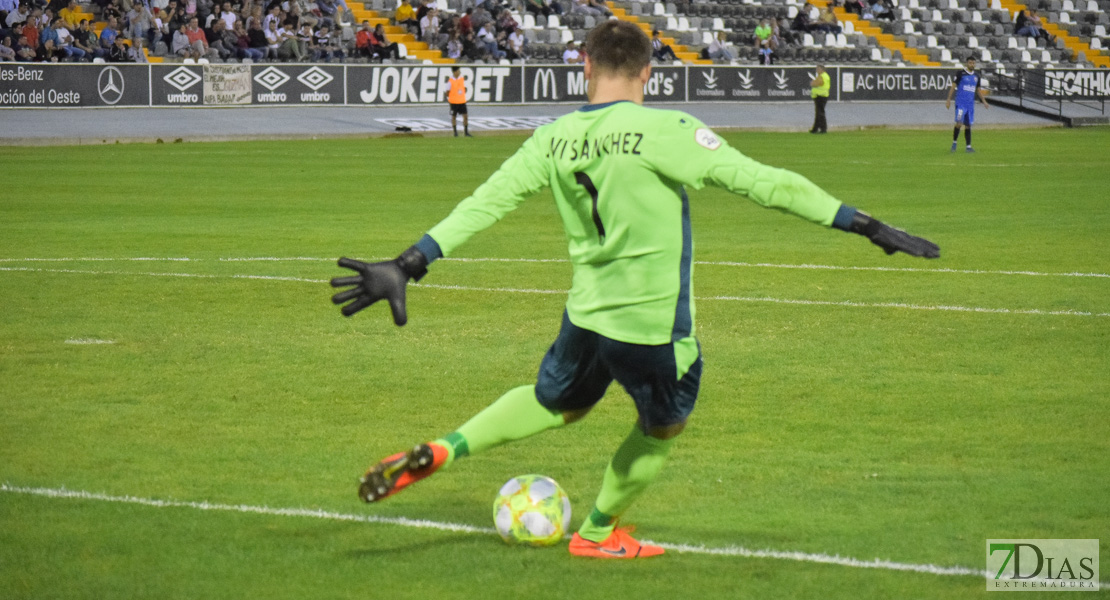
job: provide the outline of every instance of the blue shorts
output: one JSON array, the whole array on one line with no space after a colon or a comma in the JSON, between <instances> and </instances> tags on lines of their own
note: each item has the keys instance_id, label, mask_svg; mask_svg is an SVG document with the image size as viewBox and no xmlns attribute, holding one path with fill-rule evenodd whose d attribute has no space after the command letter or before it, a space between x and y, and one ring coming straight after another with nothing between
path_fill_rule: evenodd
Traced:
<instances>
[{"instance_id":1,"label":"blue shorts","mask_svg":"<svg viewBox=\"0 0 1110 600\"><path fill-rule=\"evenodd\" d=\"M958 124L962 124L969 127L973 125L974 119L974 104L968 107L964 107L957 104L955 110L955 122Z\"/></svg>"},{"instance_id":2,"label":"blue shorts","mask_svg":"<svg viewBox=\"0 0 1110 600\"><path fill-rule=\"evenodd\" d=\"M655 346L620 342L574 325L564 312L561 329L555 341L542 360L536 384L536 396L541 405L551 410L566 411L590 408L602 398L611 382L615 380L630 394L637 408L640 424L646 434L651 428L684 423L694 408L699 389L702 364L700 348L696 359L679 379L674 343Z\"/></svg>"}]
</instances>

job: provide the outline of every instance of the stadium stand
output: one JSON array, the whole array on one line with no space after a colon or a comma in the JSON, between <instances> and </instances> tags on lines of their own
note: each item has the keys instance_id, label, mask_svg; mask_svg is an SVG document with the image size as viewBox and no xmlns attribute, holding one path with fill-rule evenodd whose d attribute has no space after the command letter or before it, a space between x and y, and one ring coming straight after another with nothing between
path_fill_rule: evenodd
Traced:
<instances>
[{"instance_id":1,"label":"stadium stand","mask_svg":"<svg viewBox=\"0 0 1110 600\"><path fill-rule=\"evenodd\" d=\"M718 32L724 32L737 51L736 63L755 64L759 58L753 30L762 19L771 19L778 27L778 46L774 54L778 64L863 64L929 66L956 66L974 52L984 69L1006 72L1021 68L1110 67L1110 0L1029 0L1026 5L1013 0L891 0L893 19L864 19L868 12L850 13L835 0L831 4L842 31L838 34L813 31L791 31L791 20L808 5L802 0L689 0L682 2L647 0L617 0L609 3L615 18L635 22L647 32L659 28L664 42L673 48L679 61L686 64L712 64L701 52ZM581 41L601 17L575 13L538 16L526 12L517 0L511 11L527 41L528 59L534 62L558 62L567 40ZM352 50L357 23L382 24L390 41L398 43L402 60L436 64L456 62L410 34L405 28L391 23L396 0L369 0L364 3L349 1L351 23L340 28L342 42ZM1013 24L1019 12L1032 8L1039 12L1049 39L1016 36ZM441 12L461 14L474 0L435 0ZM97 3L81 4L82 14L93 22L97 33L105 27ZM151 62L178 61L162 47L144 50ZM813 7L831 5L829 0L809 0ZM362 62L364 58L347 58L347 62Z\"/></svg>"}]
</instances>

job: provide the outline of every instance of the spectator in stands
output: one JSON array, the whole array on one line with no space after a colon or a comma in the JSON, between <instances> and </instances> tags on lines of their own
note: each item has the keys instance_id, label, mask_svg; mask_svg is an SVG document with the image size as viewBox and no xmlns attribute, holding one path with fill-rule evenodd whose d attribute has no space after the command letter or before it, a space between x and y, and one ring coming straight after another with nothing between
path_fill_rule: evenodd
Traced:
<instances>
[{"instance_id":1,"label":"spectator in stands","mask_svg":"<svg viewBox=\"0 0 1110 600\"><path fill-rule=\"evenodd\" d=\"M765 18L757 26L754 31L755 44L756 48L759 53L759 60L760 64L768 65L773 64L775 59L774 52L778 44L778 39L770 20Z\"/></svg>"},{"instance_id":2,"label":"spectator in stands","mask_svg":"<svg viewBox=\"0 0 1110 600\"><path fill-rule=\"evenodd\" d=\"M717 33L713 40L706 49L708 58L712 60L733 61L736 57L729 47L729 43L726 35L723 31Z\"/></svg>"},{"instance_id":3,"label":"spectator in stands","mask_svg":"<svg viewBox=\"0 0 1110 600\"><path fill-rule=\"evenodd\" d=\"M473 30L476 31L488 23L492 22L493 20L491 13L481 6L477 6L471 15L471 25Z\"/></svg>"},{"instance_id":4,"label":"spectator in stands","mask_svg":"<svg viewBox=\"0 0 1110 600\"><path fill-rule=\"evenodd\" d=\"M229 31L234 32L234 28L235 24L238 19L238 15L234 11L230 2L224 2L220 11L219 18L225 22L225 31Z\"/></svg>"},{"instance_id":5,"label":"spectator in stands","mask_svg":"<svg viewBox=\"0 0 1110 600\"><path fill-rule=\"evenodd\" d=\"M655 60L664 62L678 60L672 48L661 40L660 31L653 28L651 40L652 48L652 55Z\"/></svg>"},{"instance_id":6,"label":"spectator in stands","mask_svg":"<svg viewBox=\"0 0 1110 600\"><path fill-rule=\"evenodd\" d=\"M61 9L59 12L59 17L61 17L64 22L67 29L76 29L82 17L83 12L78 5L77 0L69 0L65 8Z\"/></svg>"},{"instance_id":7,"label":"spectator in stands","mask_svg":"<svg viewBox=\"0 0 1110 600\"><path fill-rule=\"evenodd\" d=\"M336 0L316 0L316 5L320 15L320 25L328 26L330 28L335 26L340 19L341 8Z\"/></svg>"},{"instance_id":8,"label":"spectator in stands","mask_svg":"<svg viewBox=\"0 0 1110 600\"><path fill-rule=\"evenodd\" d=\"M182 26L188 24L188 18L185 11L185 7L180 5L176 0L170 0L167 6L163 20L166 26L166 34L179 31Z\"/></svg>"},{"instance_id":9,"label":"spectator in stands","mask_svg":"<svg viewBox=\"0 0 1110 600\"><path fill-rule=\"evenodd\" d=\"M46 39L41 42L36 54L35 60L41 62L58 62L65 57L61 50L57 48L53 39Z\"/></svg>"},{"instance_id":10,"label":"spectator in stands","mask_svg":"<svg viewBox=\"0 0 1110 600\"><path fill-rule=\"evenodd\" d=\"M478 42L483 48L495 61L505 57L505 54L498 46L494 23L487 23L480 28L475 35Z\"/></svg>"},{"instance_id":11,"label":"spectator in stands","mask_svg":"<svg viewBox=\"0 0 1110 600\"><path fill-rule=\"evenodd\" d=\"M14 61L18 58L10 35L6 35L0 43L0 62L5 62Z\"/></svg>"},{"instance_id":12,"label":"spectator in stands","mask_svg":"<svg viewBox=\"0 0 1110 600\"><path fill-rule=\"evenodd\" d=\"M337 42L336 37L332 34L327 26L321 26L313 36L313 40L316 52L313 60L329 62L334 58L340 61L344 60L345 54Z\"/></svg>"},{"instance_id":13,"label":"spectator in stands","mask_svg":"<svg viewBox=\"0 0 1110 600\"><path fill-rule=\"evenodd\" d=\"M37 24L37 18L31 17L24 23L20 33L22 36L26 37L31 47L37 51L40 45L39 27ZM31 15L35 15L33 11Z\"/></svg>"},{"instance_id":14,"label":"spectator in stands","mask_svg":"<svg viewBox=\"0 0 1110 600\"><path fill-rule=\"evenodd\" d=\"M181 57L194 59L199 58L199 55L192 46L189 40L185 25L182 25L179 29L174 32L170 49L173 55ZM102 35L101 39L102 45L104 39ZM113 46L115 41L113 38Z\"/></svg>"},{"instance_id":15,"label":"spectator in stands","mask_svg":"<svg viewBox=\"0 0 1110 600\"><path fill-rule=\"evenodd\" d=\"M526 39L519 28L514 28L506 35L506 50L509 55L511 60L526 59L525 45L526 47Z\"/></svg>"},{"instance_id":16,"label":"spectator in stands","mask_svg":"<svg viewBox=\"0 0 1110 600\"><path fill-rule=\"evenodd\" d=\"M894 7L890 5L890 0L872 0L871 4L862 17L866 19L882 19L890 21L895 21Z\"/></svg>"},{"instance_id":17,"label":"spectator in stands","mask_svg":"<svg viewBox=\"0 0 1110 600\"><path fill-rule=\"evenodd\" d=\"M375 27L371 37L371 46L372 52L382 60L389 58L394 60L399 59L399 47L397 43L391 43L386 36L383 25L379 23Z\"/></svg>"},{"instance_id":18,"label":"spectator in stands","mask_svg":"<svg viewBox=\"0 0 1110 600\"><path fill-rule=\"evenodd\" d=\"M90 40L90 36L89 23L87 19L81 19L78 24L77 28L72 32L73 39L72 46L83 51L86 57L91 58L95 56L95 45Z\"/></svg>"},{"instance_id":19,"label":"spectator in stands","mask_svg":"<svg viewBox=\"0 0 1110 600\"><path fill-rule=\"evenodd\" d=\"M563 62L566 64L580 64L584 62L584 59L576 46L575 41L571 40L567 42L567 44L562 56Z\"/></svg>"},{"instance_id":20,"label":"spectator in stands","mask_svg":"<svg viewBox=\"0 0 1110 600\"><path fill-rule=\"evenodd\" d=\"M226 23L218 17L212 20L211 25L208 29L204 30L204 34L209 48L215 51L221 60L226 60L237 53L237 42L230 44L225 43Z\"/></svg>"},{"instance_id":21,"label":"spectator in stands","mask_svg":"<svg viewBox=\"0 0 1110 600\"><path fill-rule=\"evenodd\" d=\"M132 42L129 53L129 58L131 62L140 63L147 63L149 62L143 49L144 47L144 42L142 38L137 38L132 40Z\"/></svg>"},{"instance_id":22,"label":"spectator in stands","mask_svg":"<svg viewBox=\"0 0 1110 600\"><path fill-rule=\"evenodd\" d=\"M114 40L111 48L107 57L108 62L116 63L131 62L129 54L129 48L125 45L125 40L123 36L117 36Z\"/></svg>"},{"instance_id":23,"label":"spectator in stands","mask_svg":"<svg viewBox=\"0 0 1110 600\"><path fill-rule=\"evenodd\" d=\"M283 20L282 12L280 4L275 4L270 7L262 19L263 31L269 31L271 22L280 26Z\"/></svg>"},{"instance_id":24,"label":"spectator in stands","mask_svg":"<svg viewBox=\"0 0 1110 600\"><path fill-rule=\"evenodd\" d=\"M596 0L571 0L572 4L571 9L571 13L582 14L597 17L609 16L612 13L603 5L599 5Z\"/></svg>"},{"instance_id":25,"label":"spectator in stands","mask_svg":"<svg viewBox=\"0 0 1110 600\"><path fill-rule=\"evenodd\" d=\"M497 20L496 27L498 31L506 31L506 32L519 27L520 25L513 16L509 9L502 9Z\"/></svg>"},{"instance_id":26,"label":"spectator in stands","mask_svg":"<svg viewBox=\"0 0 1110 600\"><path fill-rule=\"evenodd\" d=\"M282 27L278 27L277 23L271 22L269 27L265 32L269 47L273 55L280 59L287 60L291 58L302 61L304 57L301 51L294 32L290 32Z\"/></svg>"},{"instance_id":27,"label":"spectator in stands","mask_svg":"<svg viewBox=\"0 0 1110 600\"><path fill-rule=\"evenodd\" d=\"M35 24L38 31L37 37L40 48L47 40L57 41L53 38L56 35L53 29L53 18L51 21L43 25Z\"/></svg>"},{"instance_id":28,"label":"spectator in stands","mask_svg":"<svg viewBox=\"0 0 1110 600\"><path fill-rule=\"evenodd\" d=\"M230 26L226 25L226 21L221 18L219 20L224 23L219 26L219 30L222 47L230 52L229 58L240 58L239 34L234 30L234 23Z\"/></svg>"},{"instance_id":29,"label":"spectator in stands","mask_svg":"<svg viewBox=\"0 0 1110 600\"><path fill-rule=\"evenodd\" d=\"M19 3L18 0L0 0L0 24L2 24L8 15L13 12L17 12ZM11 47L10 43L8 47Z\"/></svg>"},{"instance_id":30,"label":"spectator in stands","mask_svg":"<svg viewBox=\"0 0 1110 600\"><path fill-rule=\"evenodd\" d=\"M131 10L127 13L128 23L128 35L131 39L149 37L150 31L153 27L154 21L154 17L146 5L140 1L133 4Z\"/></svg>"},{"instance_id":31,"label":"spectator in stands","mask_svg":"<svg viewBox=\"0 0 1110 600\"><path fill-rule=\"evenodd\" d=\"M237 35L237 46L240 59L249 59L253 62L262 61L265 55L265 50L255 45L244 24L243 21L236 21L234 33ZM262 48L266 46L266 42L264 34L261 39Z\"/></svg>"},{"instance_id":32,"label":"spectator in stands","mask_svg":"<svg viewBox=\"0 0 1110 600\"><path fill-rule=\"evenodd\" d=\"M842 30L831 7L826 6L819 9L819 16L817 21L813 26L812 30L822 31L826 33L836 34L840 34Z\"/></svg>"},{"instance_id":33,"label":"spectator in stands","mask_svg":"<svg viewBox=\"0 0 1110 600\"><path fill-rule=\"evenodd\" d=\"M1040 18L1034 9L1028 9L1027 13L1021 10L1015 22L1015 35L1024 37L1028 37L1044 39L1047 42L1053 42L1054 38L1043 28L1043 24Z\"/></svg>"},{"instance_id":34,"label":"spectator in stands","mask_svg":"<svg viewBox=\"0 0 1110 600\"><path fill-rule=\"evenodd\" d=\"M416 8L415 17L418 23L419 24L427 14L428 11L435 7L436 0L421 0L421 3ZM421 28L418 33L418 37L422 37L424 32Z\"/></svg>"},{"instance_id":35,"label":"spectator in stands","mask_svg":"<svg viewBox=\"0 0 1110 600\"><path fill-rule=\"evenodd\" d=\"M26 4L20 4L16 10L8 13L5 22L7 27L14 30L16 25L26 22L30 15L30 7Z\"/></svg>"},{"instance_id":36,"label":"spectator in stands","mask_svg":"<svg viewBox=\"0 0 1110 600\"><path fill-rule=\"evenodd\" d=\"M125 13L122 9L119 3L119 0L110 0L102 9L101 14L101 18L107 21L111 19L122 20Z\"/></svg>"},{"instance_id":37,"label":"spectator in stands","mask_svg":"<svg viewBox=\"0 0 1110 600\"><path fill-rule=\"evenodd\" d=\"M34 60L37 54L35 49L29 42L25 35L20 35L15 46L16 56L16 62L30 62Z\"/></svg>"},{"instance_id":38,"label":"spectator in stands","mask_svg":"<svg viewBox=\"0 0 1110 600\"><path fill-rule=\"evenodd\" d=\"M791 25L791 30L806 33L813 31L813 24L810 15L810 10L813 6L807 2L806 2L794 18Z\"/></svg>"},{"instance_id":39,"label":"spectator in stands","mask_svg":"<svg viewBox=\"0 0 1110 600\"><path fill-rule=\"evenodd\" d=\"M197 58L203 57L214 59L219 57L218 52L214 49L210 48L206 35L199 27L198 18L194 16L190 19L186 29L186 34L188 38L190 46L197 52Z\"/></svg>"},{"instance_id":40,"label":"spectator in stands","mask_svg":"<svg viewBox=\"0 0 1110 600\"><path fill-rule=\"evenodd\" d=\"M457 30L450 33L446 44L443 51L445 57L456 60L460 60L462 58L464 47Z\"/></svg>"},{"instance_id":41,"label":"spectator in stands","mask_svg":"<svg viewBox=\"0 0 1110 600\"><path fill-rule=\"evenodd\" d=\"M437 49L442 49L446 42L447 35L440 33L440 21L438 15L438 10L434 8L430 8L420 22L421 30L423 33L422 41L428 44L430 48Z\"/></svg>"},{"instance_id":42,"label":"spectator in stands","mask_svg":"<svg viewBox=\"0 0 1110 600\"><path fill-rule=\"evenodd\" d=\"M372 58L373 56L370 44L370 39L372 35L371 29L368 20L363 20L358 31L355 33L355 57Z\"/></svg>"},{"instance_id":43,"label":"spectator in stands","mask_svg":"<svg viewBox=\"0 0 1110 600\"><path fill-rule=\"evenodd\" d=\"M411 0L402 0L401 5L396 9L394 21L397 25L406 27L410 33L419 33L419 23L416 17L415 11L411 4Z\"/></svg>"},{"instance_id":44,"label":"spectator in stands","mask_svg":"<svg viewBox=\"0 0 1110 600\"><path fill-rule=\"evenodd\" d=\"M553 14L554 10L543 1L545 0L524 0L525 9L537 17L541 16L545 18Z\"/></svg>"},{"instance_id":45,"label":"spectator in stands","mask_svg":"<svg viewBox=\"0 0 1110 600\"><path fill-rule=\"evenodd\" d=\"M861 15L869 6L862 0L844 0L843 7L846 12Z\"/></svg>"},{"instance_id":46,"label":"spectator in stands","mask_svg":"<svg viewBox=\"0 0 1110 600\"><path fill-rule=\"evenodd\" d=\"M253 5L244 20L246 29L249 31L253 22L258 22L260 30L265 31L263 24L265 17L263 13L263 7L259 5ZM171 0L171 5L174 5L174 0Z\"/></svg>"},{"instance_id":47,"label":"spectator in stands","mask_svg":"<svg viewBox=\"0 0 1110 600\"><path fill-rule=\"evenodd\" d=\"M314 57L316 54L316 47L314 39L315 29L307 24L303 24L295 31L295 37L302 54L307 57Z\"/></svg>"},{"instance_id":48,"label":"spectator in stands","mask_svg":"<svg viewBox=\"0 0 1110 600\"><path fill-rule=\"evenodd\" d=\"M74 45L75 39L71 32L69 31L63 18L59 17L56 19L54 29L58 39L57 43L67 56L67 57L75 59L79 61L85 59L89 54L83 49ZM91 56L87 57L91 60Z\"/></svg>"}]
</instances>

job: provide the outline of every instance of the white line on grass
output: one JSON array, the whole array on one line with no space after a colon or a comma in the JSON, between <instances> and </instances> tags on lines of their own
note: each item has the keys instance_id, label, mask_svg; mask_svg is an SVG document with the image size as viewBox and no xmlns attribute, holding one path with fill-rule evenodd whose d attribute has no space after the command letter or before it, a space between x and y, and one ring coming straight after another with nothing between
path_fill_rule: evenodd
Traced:
<instances>
[{"instance_id":1,"label":"white line on grass","mask_svg":"<svg viewBox=\"0 0 1110 600\"><path fill-rule=\"evenodd\" d=\"M113 344L116 342L112 340L108 340L88 338L76 338L74 339L68 339L64 341L65 344L80 345L90 345Z\"/></svg>"},{"instance_id":2,"label":"white line on grass","mask_svg":"<svg viewBox=\"0 0 1110 600\"><path fill-rule=\"evenodd\" d=\"M762 297L726 296L696 296L697 301L731 301L755 303L770 303L788 305L824 306L954 312L1043 316L1110 317L1110 313L1072 310L1053 310L981 307L950 305L923 305L887 302L876 302L832 301ZM78 274L171 277L214 279L240 279L313 283L325 283L329 280L286 276L273 276L242 274L210 274L107 271L68 269L50 269L27 267L0 267L0 271L65 273ZM484 287L452 285L422 284L413 283L413 287L459 291L555 295L566 295L566 290Z\"/></svg>"},{"instance_id":3,"label":"white line on grass","mask_svg":"<svg viewBox=\"0 0 1110 600\"><path fill-rule=\"evenodd\" d=\"M397 517L386 517L340 513L321 509L291 508L276 508L264 506L222 504L218 503L153 499L133 496L118 496L63 488L40 488L16 486L0 483L0 492L29 495L59 499L74 499L139 505L157 508L185 508L209 511L223 511L287 517L300 517L431 529L453 532L492 535L496 533L494 529L463 524ZM699 545L663 543L651 541L674 552L718 556L785 560L860 568L926 573L936 575L990 577L987 571L967 567L904 563L881 559L864 560L836 555L807 553L798 551L754 550L738 546L712 547Z\"/></svg>"},{"instance_id":4,"label":"white line on grass","mask_svg":"<svg viewBox=\"0 0 1110 600\"><path fill-rule=\"evenodd\" d=\"M695 261L695 265L710 266L803 270L892 272L973 275L1034 276L1043 277L1101 278L1110 280L1110 273L1079 272L1044 272L1025 270L997 270L864 266L843 266L839 265L759 263L736 261ZM175 258L156 258L142 257L140 258L0 258L0 262L70 262L93 261L105 262L118 261L158 261L201 262L205 259L179 257ZM336 258L310 257L225 257L216 259L219 262L336 262ZM475 263L566 263L567 259L519 258L443 258L444 261ZM390 260L382 257L372 257L364 259L369 261Z\"/></svg>"}]
</instances>

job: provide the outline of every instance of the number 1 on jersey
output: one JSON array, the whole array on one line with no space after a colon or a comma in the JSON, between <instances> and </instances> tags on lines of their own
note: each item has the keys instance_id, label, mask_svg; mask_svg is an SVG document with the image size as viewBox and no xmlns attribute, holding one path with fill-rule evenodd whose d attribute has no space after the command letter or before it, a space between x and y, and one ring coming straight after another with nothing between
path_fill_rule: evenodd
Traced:
<instances>
[{"instance_id":1,"label":"number 1 on jersey","mask_svg":"<svg viewBox=\"0 0 1110 600\"><path fill-rule=\"evenodd\" d=\"M577 171L575 175L576 182L584 187L591 197L592 205L592 219L598 231L600 241L604 242L605 234L605 229L600 217L598 210L598 190L588 175L581 171Z\"/></svg>"}]
</instances>

